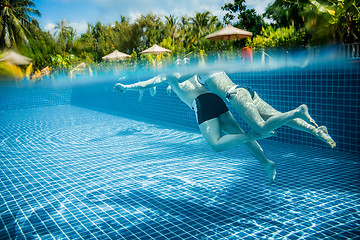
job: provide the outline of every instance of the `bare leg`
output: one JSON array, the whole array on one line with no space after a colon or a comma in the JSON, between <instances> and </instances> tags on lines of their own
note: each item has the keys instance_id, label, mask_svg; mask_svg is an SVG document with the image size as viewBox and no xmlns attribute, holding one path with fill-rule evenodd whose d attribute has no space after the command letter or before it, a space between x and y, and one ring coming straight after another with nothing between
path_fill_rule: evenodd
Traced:
<instances>
[{"instance_id":1,"label":"bare leg","mask_svg":"<svg viewBox=\"0 0 360 240\"><path fill-rule=\"evenodd\" d=\"M219 152L231 149L237 146L246 142L264 138L270 135L265 136L259 134L255 132L250 133L232 134L227 134L222 137L220 122L219 118L214 118L204 122L199 125L199 128L202 134L209 145L214 151Z\"/></svg>"},{"instance_id":2,"label":"bare leg","mask_svg":"<svg viewBox=\"0 0 360 240\"><path fill-rule=\"evenodd\" d=\"M295 119L285 124L288 126L301 131L307 132L311 134L321 140L328 144L331 148L334 148L336 145L335 141L334 141L328 133L326 126L321 126L317 128L312 125L309 124L301 119Z\"/></svg>"},{"instance_id":3,"label":"bare leg","mask_svg":"<svg viewBox=\"0 0 360 240\"><path fill-rule=\"evenodd\" d=\"M291 111L284 113L279 112L271 116L265 121L260 114L258 109L255 104L248 91L240 88L241 89L237 89L238 93L231 98L230 102L235 108L238 113L243 120L248 123L251 128L263 135L267 134L276 129L280 127L290 121L296 118L301 118L308 122L314 122L308 113L308 109L306 105L302 105L295 109Z\"/></svg>"},{"instance_id":4,"label":"bare leg","mask_svg":"<svg viewBox=\"0 0 360 240\"><path fill-rule=\"evenodd\" d=\"M309 133L328 144L331 148L335 147L337 145L336 144L329 134L328 135L327 129L324 125L319 127L315 122L314 125L310 124L302 119L297 118L295 119L290 121L285 124L285 125L295 129ZM280 113L279 111L275 109L270 105L261 99L260 97L256 96L256 98L254 102L262 118L267 119L274 115L276 115Z\"/></svg>"},{"instance_id":5,"label":"bare leg","mask_svg":"<svg viewBox=\"0 0 360 240\"><path fill-rule=\"evenodd\" d=\"M270 185L274 182L276 174L276 164L272 161L267 158L263 150L259 144L255 141L251 141L243 144L244 147L248 149L251 154L259 161L264 168L267 175L268 176L269 184ZM230 113L224 113L223 115L219 116L221 126L221 130L229 134L235 134L244 133L243 129L240 127L234 118Z\"/></svg>"},{"instance_id":6,"label":"bare leg","mask_svg":"<svg viewBox=\"0 0 360 240\"><path fill-rule=\"evenodd\" d=\"M276 173L276 166L275 162L272 161L267 158L261 147L258 143L257 141L252 141L244 144L244 145L252 154L262 165L263 166L268 177L269 185L270 185L275 181Z\"/></svg>"}]
</instances>

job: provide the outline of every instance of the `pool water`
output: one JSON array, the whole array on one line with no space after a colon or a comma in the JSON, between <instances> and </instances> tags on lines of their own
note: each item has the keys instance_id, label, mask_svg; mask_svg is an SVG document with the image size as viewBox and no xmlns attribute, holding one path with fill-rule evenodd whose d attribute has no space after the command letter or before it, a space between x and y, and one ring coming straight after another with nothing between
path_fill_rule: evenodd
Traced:
<instances>
[{"instance_id":1,"label":"pool water","mask_svg":"<svg viewBox=\"0 0 360 240\"><path fill-rule=\"evenodd\" d=\"M212 151L198 131L161 122L126 118L70 105L60 105L0 111L0 155L1 159L0 218L0 239L250 239L360 239L360 160L358 154L264 140L260 143L268 157L278 164L276 183L269 187L264 171L256 159L241 146L229 151L218 153Z\"/></svg>"}]
</instances>

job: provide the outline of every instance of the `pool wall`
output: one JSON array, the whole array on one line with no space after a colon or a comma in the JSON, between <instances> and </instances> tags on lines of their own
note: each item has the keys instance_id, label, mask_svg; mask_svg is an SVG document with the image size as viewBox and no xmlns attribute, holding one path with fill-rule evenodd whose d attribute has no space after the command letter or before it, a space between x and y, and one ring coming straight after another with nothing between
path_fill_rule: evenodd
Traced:
<instances>
[{"instance_id":1,"label":"pool wall","mask_svg":"<svg viewBox=\"0 0 360 240\"><path fill-rule=\"evenodd\" d=\"M235 83L248 85L255 89L262 98L280 111L288 111L304 103L308 105L311 114L318 124L327 126L330 134L338 144L336 149L351 152L360 152L359 139L359 120L360 110L359 101L360 69L358 63L340 62L334 62L325 64L313 64L303 68L299 67L293 68L281 68L239 73L229 75ZM152 97L148 91L145 92L142 102L138 101L139 93L131 91L124 93L116 93L111 90L116 79L98 84L74 87L71 97L71 104L92 109L131 116L143 117L185 126L197 130L198 128L193 111L178 99L174 93L169 97L166 93L166 84L158 86L156 96ZM301 132L285 126L277 130L277 136L271 138L272 140L302 145L309 145L323 148L329 146L307 133ZM238 116L230 105L230 110L244 129L248 130L247 126Z\"/></svg>"},{"instance_id":2,"label":"pool wall","mask_svg":"<svg viewBox=\"0 0 360 240\"><path fill-rule=\"evenodd\" d=\"M359 110L360 70L359 63L350 63L345 61L341 63L315 64L302 68L281 68L256 71L249 71L229 75L235 83L248 85L255 89L262 98L280 111L288 111L303 103L307 104L311 114L318 124L327 126L331 135L337 143L336 150L358 153L360 152L359 135ZM94 110L132 118L138 118L161 121L189 128L198 131L198 127L192 110L180 101L175 94L167 96L165 84L158 87L156 96L151 97L148 91L145 92L142 103L138 101L138 92L117 93L113 92L113 85L117 80L117 76L102 77L101 82L95 81L87 83L75 84L76 80L61 85L47 82L39 83L0 83L0 111L6 111L27 108L34 108L69 104ZM274 141L286 142L301 145L307 145L324 148L328 146L309 134L294 130L285 126L277 130L277 136L269 138ZM244 129L248 130L247 126L238 116L230 105L230 110Z\"/></svg>"},{"instance_id":3,"label":"pool wall","mask_svg":"<svg viewBox=\"0 0 360 240\"><path fill-rule=\"evenodd\" d=\"M70 104L72 90L69 86L57 87L48 84L23 82L19 83L5 82L0 82L0 111L4 111L22 109L43 107L52 106L62 105L66 105Z\"/></svg>"}]
</instances>

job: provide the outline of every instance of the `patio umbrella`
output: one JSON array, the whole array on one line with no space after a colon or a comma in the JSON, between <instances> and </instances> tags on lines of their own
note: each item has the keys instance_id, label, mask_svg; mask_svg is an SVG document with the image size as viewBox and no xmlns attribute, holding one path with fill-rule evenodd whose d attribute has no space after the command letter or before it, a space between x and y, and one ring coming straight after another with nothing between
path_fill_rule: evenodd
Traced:
<instances>
[{"instance_id":1,"label":"patio umbrella","mask_svg":"<svg viewBox=\"0 0 360 240\"><path fill-rule=\"evenodd\" d=\"M227 26L220 30L210 34L205 37L206 39L213 40L227 40L229 44L229 52L230 50L230 40L247 38L252 36L252 33L238 28L234 27L229 24Z\"/></svg>"},{"instance_id":2,"label":"patio umbrella","mask_svg":"<svg viewBox=\"0 0 360 240\"><path fill-rule=\"evenodd\" d=\"M141 52L141 54L150 54L148 53L159 54L170 53L171 51L167 49L161 47L156 44L153 45L153 46Z\"/></svg>"},{"instance_id":3,"label":"patio umbrella","mask_svg":"<svg viewBox=\"0 0 360 240\"><path fill-rule=\"evenodd\" d=\"M120 52L117 50L116 50L111 53L101 58L104 60L113 60L126 59L131 57L130 55Z\"/></svg>"},{"instance_id":4,"label":"patio umbrella","mask_svg":"<svg viewBox=\"0 0 360 240\"><path fill-rule=\"evenodd\" d=\"M7 55L1 59L0 60L1 61L8 61L13 64L16 65L26 65L30 64L31 58L28 58L15 52L11 51L9 51Z\"/></svg>"}]
</instances>

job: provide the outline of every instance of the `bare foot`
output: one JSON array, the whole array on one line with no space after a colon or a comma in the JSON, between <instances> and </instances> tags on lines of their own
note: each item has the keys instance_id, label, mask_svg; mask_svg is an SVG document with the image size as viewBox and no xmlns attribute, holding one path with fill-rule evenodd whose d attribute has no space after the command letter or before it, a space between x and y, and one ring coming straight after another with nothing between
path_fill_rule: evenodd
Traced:
<instances>
[{"instance_id":1,"label":"bare foot","mask_svg":"<svg viewBox=\"0 0 360 240\"><path fill-rule=\"evenodd\" d=\"M317 128L318 132L317 130L316 136L321 140L328 144L331 148L334 148L336 145L335 141L332 139L328 133L326 126L319 126L321 127Z\"/></svg>"},{"instance_id":2,"label":"bare foot","mask_svg":"<svg viewBox=\"0 0 360 240\"><path fill-rule=\"evenodd\" d=\"M300 116L298 116L307 122L314 125L314 126L318 127L318 126L315 121L310 115L308 111L308 107L304 104L301 105L297 108L299 111Z\"/></svg>"},{"instance_id":3,"label":"bare foot","mask_svg":"<svg viewBox=\"0 0 360 240\"><path fill-rule=\"evenodd\" d=\"M273 185L271 184L275 181L276 173L276 164L274 162L270 161L269 162L266 166L264 166L266 174L267 174L269 181L269 185Z\"/></svg>"}]
</instances>

